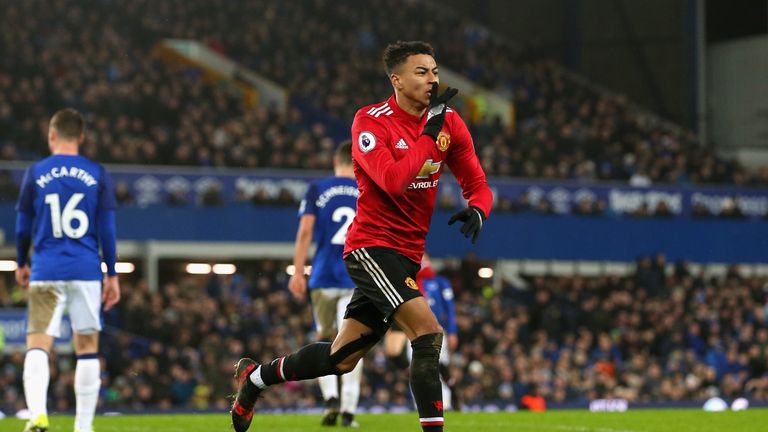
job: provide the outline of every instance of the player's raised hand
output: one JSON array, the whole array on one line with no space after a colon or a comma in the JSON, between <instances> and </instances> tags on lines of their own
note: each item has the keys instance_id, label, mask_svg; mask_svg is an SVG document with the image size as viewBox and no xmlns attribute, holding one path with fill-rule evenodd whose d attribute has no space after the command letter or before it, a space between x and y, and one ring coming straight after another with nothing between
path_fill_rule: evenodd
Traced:
<instances>
[{"instance_id":1,"label":"player's raised hand","mask_svg":"<svg viewBox=\"0 0 768 432\"><path fill-rule=\"evenodd\" d=\"M115 274L115 276L106 276L103 283L102 301L105 311L109 310L115 305L119 302L121 296L119 282L118 278Z\"/></svg>"},{"instance_id":2,"label":"player's raised hand","mask_svg":"<svg viewBox=\"0 0 768 432\"><path fill-rule=\"evenodd\" d=\"M430 94L430 100L427 117L427 121L422 132L422 135L428 135L436 140L444 124L448 101L458 93L457 89L449 87L442 94L438 96L438 85L436 82L432 84L432 88Z\"/></svg>"},{"instance_id":3,"label":"player's raised hand","mask_svg":"<svg viewBox=\"0 0 768 432\"><path fill-rule=\"evenodd\" d=\"M301 272L297 271L291 276L289 280L288 287L293 296L296 301L302 301L306 298L307 283L306 279Z\"/></svg>"},{"instance_id":4,"label":"player's raised hand","mask_svg":"<svg viewBox=\"0 0 768 432\"><path fill-rule=\"evenodd\" d=\"M16 282L21 286L26 289L28 287L30 278L30 269L29 265L25 264L25 265L21 267L17 267L15 274Z\"/></svg>"}]
</instances>

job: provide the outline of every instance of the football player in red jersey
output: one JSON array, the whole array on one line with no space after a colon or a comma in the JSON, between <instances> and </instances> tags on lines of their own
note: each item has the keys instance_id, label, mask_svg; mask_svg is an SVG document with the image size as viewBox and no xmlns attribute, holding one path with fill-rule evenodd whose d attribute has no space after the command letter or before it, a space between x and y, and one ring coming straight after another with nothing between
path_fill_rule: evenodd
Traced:
<instances>
[{"instance_id":1,"label":"football player in red jersey","mask_svg":"<svg viewBox=\"0 0 768 432\"><path fill-rule=\"evenodd\" d=\"M423 431L443 431L443 406L438 364L443 331L415 282L434 206L438 183L445 165L449 167L461 186L469 206L451 217L449 224L462 221L461 233L475 241L491 209L492 195L474 149L471 137L462 118L446 104L458 92L450 87L438 95L438 69L431 45L418 41L392 43L385 49L383 61L395 94L386 101L364 107L357 112L352 126L354 170L360 193L355 218L348 232L344 253L347 270L356 287L340 330L332 343L320 342L308 345L291 354L261 365L248 358L239 360L235 373L239 387L231 413L235 432L246 432L252 420L254 405L260 393L269 386L287 381L302 380L333 374L339 375L351 371L357 363L381 338L394 321L406 334L412 345L411 384Z\"/></svg>"}]
</instances>

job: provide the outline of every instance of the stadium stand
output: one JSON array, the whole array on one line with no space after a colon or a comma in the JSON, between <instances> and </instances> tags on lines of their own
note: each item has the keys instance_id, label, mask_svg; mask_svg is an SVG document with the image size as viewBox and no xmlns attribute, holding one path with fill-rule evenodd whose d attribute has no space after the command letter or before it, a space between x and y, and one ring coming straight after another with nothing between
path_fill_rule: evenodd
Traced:
<instances>
[{"instance_id":1,"label":"stadium stand","mask_svg":"<svg viewBox=\"0 0 768 432\"><path fill-rule=\"evenodd\" d=\"M119 19L109 5L98 3L67 4L59 1L40 9L37 2L4 3L0 6L5 28L13 28L2 39L3 51L10 54L3 57L0 75L0 143L3 160L31 160L47 153L44 131L45 119L54 106L71 106L88 113L90 130L83 148L84 155L106 163L191 165L195 166L266 167L329 169L334 142L326 136L323 125L303 125L300 112L294 109L282 114L268 107L245 110L240 99L223 87L206 80L201 70L181 65L168 65L153 57L139 36L142 32L131 27L131 20ZM32 20L20 20L15 17L29 15L31 10L40 10ZM86 31L79 31L82 19L91 24Z\"/></svg>"},{"instance_id":2,"label":"stadium stand","mask_svg":"<svg viewBox=\"0 0 768 432\"><path fill-rule=\"evenodd\" d=\"M483 166L489 175L551 179L620 180L639 185L654 183L714 183L764 186L768 180L768 168L749 174L738 163L718 157L691 134L631 105L624 97L603 93L571 76L560 67L496 37L478 25L425 3L379 0L363 11L350 1L337 2L329 9L324 1L278 4L262 1L241 4L227 1L214 7L203 0L151 2L86 2L71 6L57 1L49 8L37 8L35 1L2 5L6 23L32 9L44 9L34 20L18 20L3 40L6 52L0 87L8 96L0 99L0 131L4 131L2 159L28 159L43 153L39 121L52 109L65 103L89 111L95 131L86 147L87 153L105 162L177 164L207 166L288 167L329 168L328 150L333 144L323 132L323 123L349 123L357 107L390 94L378 60L381 43L401 38L421 38L435 43L441 63L515 102L516 128L504 127L495 119L481 118L471 124ZM238 99L213 83L203 83L201 72L193 68L166 65L150 55L153 45L163 37L194 38L282 85L291 93L294 108L284 115L264 108L253 113L240 107ZM438 32L436 26L413 26L411 17L433 14L458 31ZM80 19L92 24L86 32L75 32ZM28 39L36 41L22 49L12 49ZM393 12L375 17L371 11L385 9ZM312 119L302 119L302 113L315 113ZM288 151L286 142L298 143ZM79 43L86 49L73 49Z\"/></svg>"}]
</instances>

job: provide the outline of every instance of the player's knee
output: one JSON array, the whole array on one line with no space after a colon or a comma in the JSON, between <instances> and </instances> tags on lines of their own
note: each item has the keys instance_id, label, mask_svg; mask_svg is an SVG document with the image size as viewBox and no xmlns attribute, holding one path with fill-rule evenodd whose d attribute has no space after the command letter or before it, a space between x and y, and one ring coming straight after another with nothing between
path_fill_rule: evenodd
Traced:
<instances>
[{"instance_id":1,"label":"player's knee","mask_svg":"<svg viewBox=\"0 0 768 432\"><path fill-rule=\"evenodd\" d=\"M442 337L444 330L439 323L435 321L431 323L426 323L421 327L416 330L417 338L422 336L435 334L439 333L441 336L441 340L442 342Z\"/></svg>"},{"instance_id":2,"label":"player's knee","mask_svg":"<svg viewBox=\"0 0 768 432\"><path fill-rule=\"evenodd\" d=\"M330 353L329 358L331 364L338 370L338 374L344 374L350 372L354 369L358 362L372 346L376 344L380 338L376 333L366 333L361 335L358 339L349 342Z\"/></svg>"},{"instance_id":3,"label":"player's knee","mask_svg":"<svg viewBox=\"0 0 768 432\"><path fill-rule=\"evenodd\" d=\"M336 365L336 367L341 375L351 372L357 365L360 359L360 358L355 356L344 360Z\"/></svg>"},{"instance_id":4,"label":"player's knee","mask_svg":"<svg viewBox=\"0 0 768 432\"><path fill-rule=\"evenodd\" d=\"M411 343L414 358L431 358L433 357L438 360L442 344L443 336L443 332L439 331L422 335L414 339Z\"/></svg>"},{"instance_id":5,"label":"player's knee","mask_svg":"<svg viewBox=\"0 0 768 432\"><path fill-rule=\"evenodd\" d=\"M99 332L90 332L88 333L75 333L73 338L75 351L77 355L92 353L98 352L98 340Z\"/></svg>"},{"instance_id":6,"label":"player's knee","mask_svg":"<svg viewBox=\"0 0 768 432\"><path fill-rule=\"evenodd\" d=\"M350 351L341 349L329 355L330 363L338 370L338 375L342 375L350 372L355 368L359 361L365 353L365 351L348 352Z\"/></svg>"}]
</instances>

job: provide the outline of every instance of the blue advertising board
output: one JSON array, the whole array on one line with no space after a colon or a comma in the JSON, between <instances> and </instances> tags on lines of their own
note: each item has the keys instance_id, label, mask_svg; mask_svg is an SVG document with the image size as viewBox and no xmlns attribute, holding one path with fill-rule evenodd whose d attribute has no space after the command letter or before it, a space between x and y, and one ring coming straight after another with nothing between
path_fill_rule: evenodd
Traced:
<instances>
[{"instance_id":1,"label":"blue advertising board","mask_svg":"<svg viewBox=\"0 0 768 432\"><path fill-rule=\"evenodd\" d=\"M745 217L765 217L768 213L768 190L747 188L691 187L664 186L644 188L631 187L623 184L615 184L493 179L489 181L496 200L505 199L515 202L525 196L530 204L534 206L541 200L548 201L553 211L559 214L570 214L582 200L604 202L607 212L614 214L633 213L644 205L652 212L662 203L676 216L691 216L694 205L701 205L711 214L717 215L729 203L737 207ZM116 170L112 173L116 183L123 183L130 189L136 206L145 206L164 203L172 193L180 193L188 203L200 203L204 193L212 188L218 189L223 202L249 201L256 196L269 200L276 200L281 196L291 196L295 202L300 201L310 182L329 174L323 173L284 172L280 173L241 173L229 172L225 174L207 173L199 170L193 173L135 173ZM450 202L461 202L461 190L455 179L446 175L441 180L440 196Z\"/></svg>"},{"instance_id":2,"label":"blue advertising board","mask_svg":"<svg viewBox=\"0 0 768 432\"><path fill-rule=\"evenodd\" d=\"M699 262L745 263L768 263L768 190L730 187L680 187L670 186L635 188L619 184L509 180L492 180L490 184L497 200L517 200L524 195L530 204L546 199L553 212L549 214L539 214L534 211L507 213L496 211L487 222L477 245L472 245L459 234L457 227L448 227L446 221L452 212L438 209L433 219L427 245L434 256L462 256L470 251L487 258L631 261L642 255L665 253L670 260L684 259ZM133 204L118 209L118 236L120 240L293 242L297 228L296 205L311 181L328 174L284 171L222 171L199 169L146 169L109 167L117 184L123 184L135 198ZM736 219L706 218L702 219L690 218L694 205L710 209L713 214L719 213L724 205L738 205L744 217ZM451 201L462 207L460 189L453 178L445 175L441 181L440 202ZM663 201L672 216L664 218L636 218L620 216L644 206L655 209ZM15 216L12 203L0 204L0 224L9 242L13 239ZM603 201L605 210L600 217L574 214L573 209L582 200ZM221 192L221 204L204 207L192 205L212 186ZM271 199L288 196L288 205L277 206L261 203L254 205L253 196ZM179 191L191 204L184 206L172 206L165 203L169 195Z\"/></svg>"},{"instance_id":3,"label":"blue advertising board","mask_svg":"<svg viewBox=\"0 0 768 432\"><path fill-rule=\"evenodd\" d=\"M684 259L695 262L742 263L768 263L768 220L694 220L678 218L659 219L651 218L644 219L569 215L495 214L486 222L477 244L473 245L461 235L457 226L446 225L451 212L436 211L427 240L427 248L435 257L462 256L471 251L484 258L632 261L640 256L664 253L671 261ZM117 219L119 240L132 240L236 242L294 242L298 222L294 208L244 205L230 205L212 208L189 207L175 208L156 206L144 208L123 208L118 210ZM13 232L13 212L10 204L0 205L0 225L8 234Z\"/></svg>"},{"instance_id":4,"label":"blue advertising board","mask_svg":"<svg viewBox=\"0 0 768 432\"><path fill-rule=\"evenodd\" d=\"M572 214L581 201L603 202L607 215L632 213L645 205L652 214L661 202L665 204L672 216L691 217L694 206L698 205L712 215L719 215L724 207L735 206L745 218L760 218L768 216L768 189L760 188L701 186L696 185L635 187L620 183L608 183L581 181L558 181L490 179L489 184L497 201L504 199L517 203L524 196L532 206L545 199L555 214ZM222 204L256 201L275 201L281 198L297 202L301 200L310 182L329 175L329 172L278 170L221 170L209 168L151 168L108 166L115 184L125 188L132 199L129 205L141 207L166 204L173 198L185 205L200 205L204 200L207 192L215 191ZM455 179L445 174L440 181L440 196L444 201L462 203L461 191ZM8 169L19 182L24 170L16 165Z\"/></svg>"},{"instance_id":5,"label":"blue advertising board","mask_svg":"<svg viewBox=\"0 0 768 432\"><path fill-rule=\"evenodd\" d=\"M4 309L0 308L0 326L2 329L2 341L4 346L3 350L11 351L22 350L26 349L26 309ZM69 317L65 315L61 324L61 337L55 340L55 349L60 352L71 352L72 348L72 334L71 325Z\"/></svg>"}]
</instances>

